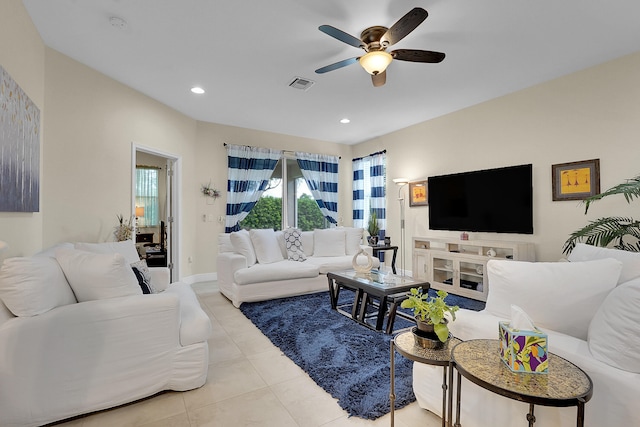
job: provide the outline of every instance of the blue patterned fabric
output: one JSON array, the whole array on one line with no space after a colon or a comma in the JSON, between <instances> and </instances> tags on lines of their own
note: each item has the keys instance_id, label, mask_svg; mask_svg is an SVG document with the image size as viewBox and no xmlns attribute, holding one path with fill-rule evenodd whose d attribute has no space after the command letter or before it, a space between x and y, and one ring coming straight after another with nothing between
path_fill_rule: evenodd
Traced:
<instances>
[{"instance_id":1,"label":"blue patterned fabric","mask_svg":"<svg viewBox=\"0 0 640 427\"><path fill-rule=\"evenodd\" d=\"M268 186L269 180L284 151L265 148L231 145L227 145L228 159L228 175L225 232L229 233L240 229L239 224L249 213Z\"/></svg>"},{"instance_id":2,"label":"blue patterned fabric","mask_svg":"<svg viewBox=\"0 0 640 427\"><path fill-rule=\"evenodd\" d=\"M352 164L353 168L353 226L358 227L367 228L369 217L372 211L376 213L380 229L379 238L385 237L386 223L386 152L383 151L361 158L354 159Z\"/></svg>"},{"instance_id":3,"label":"blue patterned fabric","mask_svg":"<svg viewBox=\"0 0 640 427\"><path fill-rule=\"evenodd\" d=\"M338 214L338 165L339 157L326 155L298 152L295 153L298 164L310 190L324 217L332 224L337 224Z\"/></svg>"}]
</instances>

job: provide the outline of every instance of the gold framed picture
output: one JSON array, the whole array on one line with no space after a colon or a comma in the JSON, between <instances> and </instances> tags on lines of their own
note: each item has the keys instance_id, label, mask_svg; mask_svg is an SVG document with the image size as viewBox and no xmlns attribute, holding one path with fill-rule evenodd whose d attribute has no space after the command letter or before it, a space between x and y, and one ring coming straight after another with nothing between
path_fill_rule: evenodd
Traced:
<instances>
[{"instance_id":1,"label":"gold framed picture","mask_svg":"<svg viewBox=\"0 0 640 427\"><path fill-rule=\"evenodd\" d=\"M582 161L559 164L552 165L552 201L575 200L582 200L586 198L600 193L600 178L599 159L591 159Z\"/></svg>"},{"instance_id":2,"label":"gold framed picture","mask_svg":"<svg viewBox=\"0 0 640 427\"><path fill-rule=\"evenodd\" d=\"M409 204L411 207L418 206L428 206L427 187L427 179L422 181L410 182L409 185Z\"/></svg>"}]
</instances>

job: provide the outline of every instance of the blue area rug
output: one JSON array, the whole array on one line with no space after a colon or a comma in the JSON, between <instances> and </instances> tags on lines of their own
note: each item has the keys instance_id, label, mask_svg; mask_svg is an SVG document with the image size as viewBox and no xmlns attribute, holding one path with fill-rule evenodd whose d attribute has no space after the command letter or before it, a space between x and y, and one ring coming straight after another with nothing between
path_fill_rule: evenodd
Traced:
<instances>
[{"instance_id":1,"label":"blue area rug","mask_svg":"<svg viewBox=\"0 0 640 427\"><path fill-rule=\"evenodd\" d=\"M368 419L376 419L390 411L390 341L393 336L371 330L331 309L328 291L313 294L253 303L243 303L240 309L282 352L307 373L321 387L337 400L339 405L352 416ZM397 354L395 368L396 408L401 408L415 400L412 388L412 362ZM395 329L411 327L415 323L396 316ZM340 295L339 304L345 304L353 301L353 293L343 290ZM462 305L451 297L446 298L448 303ZM462 298L462 302L474 301Z\"/></svg>"}]
</instances>

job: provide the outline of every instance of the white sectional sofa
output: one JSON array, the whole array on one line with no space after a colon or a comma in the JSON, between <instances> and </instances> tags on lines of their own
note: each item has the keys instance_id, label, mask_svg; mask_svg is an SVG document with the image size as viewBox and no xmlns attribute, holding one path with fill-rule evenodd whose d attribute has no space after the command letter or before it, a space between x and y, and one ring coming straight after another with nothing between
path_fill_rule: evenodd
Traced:
<instances>
[{"instance_id":1,"label":"white sectional sofa","mask_svg":"<svg viewBox=\"0 0 640 427\"><path fill-rule=\"evenodd\" d=\"M453 334L462 340L477 339L498 339L498 321L509 320L511 303L521 307L539 328L548 334L548 350L574 363L588 374L593 382L593 397L585 406L585 427L620 426L640 426L640 414L636 406L640 399L640 254L600 248L579 244L568 259L572 262L534 263L511 261L489 261L487 268L490 289L485 310L478 312L460 310L450 328ZM461 424L466 427L525 426L528 404L509 399L485 390L463 378L461 401ZM440 384L442 380L442 368L414 362L413 385L419 406L440 415L442 400ZM536 425L544 426L567 427L576 425L576 407L562 408L535 406Z\"/></svg>"},{"instance_id":2,"label":"white sectional sofa","mask_svg":"<svg viewBox=\"0 0 640 427\"><path fill-rule=\"evenodd\" d=\"M169 273L167 268L149 268L150 284L155 294L144 294L130 264L139 261L133 241L101 244L64 244L31 257L10 258L4 261L0 273L0 427L37 426L134 401L164 390L188 390L202 386L206 380L209 360L207 340L211 332L210 320L201 308L191 287L182 283L169 284ZM144 271L144 280L149 280L149 275Z\"/></svg>"},{"instance_id":3,"label":"white sectional sofa","mask_svg":"<svg viewBox=\"0 0 640 427\"><path fill-rule=\"evenodd\" d=\"M326 272L351 269L354 255L363 249L371 256L373 248L363 244L363 228L337 227L328 229L301 232L295 229L288 229L284 231L264 230L244 230L219 236L217 263L218 284L221 292L238 308L244 302L259 301L328 290ZM379 268L379 259L372 257L373 268ZM366 257L361 255L357 260L362 265L367 262Z\"/></svg>"}]
</instances>

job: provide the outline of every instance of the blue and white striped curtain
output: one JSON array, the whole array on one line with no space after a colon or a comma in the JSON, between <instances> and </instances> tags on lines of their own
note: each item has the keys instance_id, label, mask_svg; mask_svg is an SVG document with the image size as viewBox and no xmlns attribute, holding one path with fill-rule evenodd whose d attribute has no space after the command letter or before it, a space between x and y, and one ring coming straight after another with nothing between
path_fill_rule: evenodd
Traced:
<instances>
[{"instance_id":1,"label":"blue and white striped curtain","mask_svg":"<svg viewBox=\"0 0 640 427\"><path fill-rule=\"evenodd\" d=\"M227 145L228 161L228 175L225 232L229 233L240 229L239 223L248 215L268 186L269 181L276 166L283 153L282 150L245 146Z\"/></svg>"},{"instance_id":2,"label":"blue and white striped curtain","mask_svg":"<svg viewBox=\"0 0 640 427\"><path fill-rule=\"evenodd\" d=\"M295 156L298 164L309 188L324 217L333 225L337 225L338 215L338 167L339 157L333 156L299 152L295 152Z\"/></svg>"},{"instance_id":3,"label":"blue and white striped curtain","mask_svg":"<svg viewBox=\"0 0 640 427\"><path fill-rule=\"evenodd\" d=\"M354 227L358 227L367 228L369 218L372 210L376 212L378 219L380 231L379 236L384 238L386 227L386 152L383 151L361 158L354 159L352 164L353 170L353 221Z\"/></svg>"}]
</instances>

